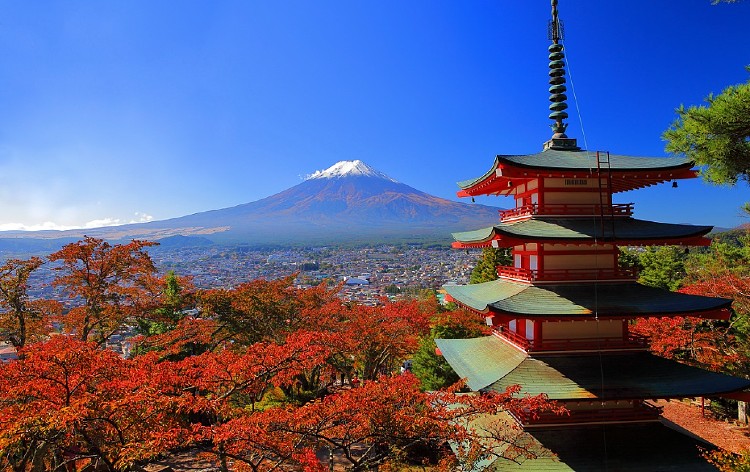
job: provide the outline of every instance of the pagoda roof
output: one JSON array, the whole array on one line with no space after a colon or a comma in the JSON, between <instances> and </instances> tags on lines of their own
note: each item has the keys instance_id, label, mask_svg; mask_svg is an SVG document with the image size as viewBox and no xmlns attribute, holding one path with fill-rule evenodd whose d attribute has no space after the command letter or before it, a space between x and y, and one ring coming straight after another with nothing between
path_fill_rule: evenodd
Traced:
<instances>
[{"instance_id":1,"label":"pagoda roof","mask_svg":"<svg viewBox=\"0 0 750 472\"><path fill-rule=\"evenodd\" d=\"M645 352L627 353L567 354L531 355L522 351L498 336L488 336L483 338L465 339L437 339L436 343L443 356L460 377L465 378L470 389L476 390L504 392L507 388L517 384L521 386L520 395L533 395L546 394L551 400L601 400L673 398L717 395L738 391L750 387L750 381L686 365Z\"/></svg>"},{"instance_id":2,"label":"pagoda roof","mask_svg":"<svg viewBox=\"0 0 750 472\"><path fill-rule=\"evenodd\" d=\"M714 450L714 446L694 436L688 436L659 422L652 422L632 424L613 424L567 427L563 430L556 428L536 429L520 432L513 427L506 414L501 413L496 415L482 415L471 421L471 426L477 431L487 431L487 443L494 445L495 454L508 454L509 445L495 439L499 435L514 438L514 443L522 446L531 453L531 457L520 456L510 460L492 455L472 469L501 472L509 471L582 472L597 472L605 470L639 472L668 471L715 472L716 468L702 456L702 450Z\"/></svg>"},{"instance_id":3,"label":"pagoda roof","mask_svg":"<svg viewBox=\"0 0 750 472\"><path fill-rule=\"evenodd\" d=\"M476 311L496 313L525 318L555 318L578 319L608 318L661 316L670 315L698 316L730 308L732 300L673 292L646 286L633 282L606 283L556 284L535 285L499 279L485 283L466 285L447 285L443 287L449 295L460 303Z\"/></svg>"},{"instance_id":4,"label":"pagoda roof","mask_svg":"<svg viewBox=\"0 0 750 472\"><path fill-rule=\"evenodd\" d=\"M694 163L684 157L643 157L609 154L607 163L606 153L597 157L597 152L582 150L563 150L549 149L535 154L519 155L497 155L491 168L483 176L458 182L460 189L459 196L465 196L485 194L504 194L508 192L506 184L498 189L489 188L494 181L515 178L547 176L575 176L579 177L594 176L600 167L603 172L608 172L614 180L612 189L616 192L636 189L679 178L693 178L697 173L691 169Z\"/></svg>"},{"instance_id":5,"label":"pagoda roof","mask_svg":"<svg viewBox=\"0 0 750 472\"><path fill-rule=\"evenodd\" d=\"M460 377L466 379L468 388L477 391L483 389L491 385L499 379L507 375L520 365L527 358L527 354L496 336L486 336L477 338L463 339L435 339L436 344L442 355Z\"/></svg>"},{"instance_id":6,"label":"pagoda roof","mask_svg":"<svg viewBox=\"0 0 750 472\"><path fill-rule=\"evenodd\" d=\"M465 247L488 246L492 240L498 240L501 247L508 247L527 242L549 242L572 243L581 242L588 243L598 240L612 241L635 245L640 244L672 244L705 245L704 235L711 231L712 226L703 226L680 224L661 223L631 218L608 218L604 220L592 218L567 218L536 216L529 219L498 224L493 226L471 231L452 233L455 240L454 247Z\"/></svg>"}]
</instances>

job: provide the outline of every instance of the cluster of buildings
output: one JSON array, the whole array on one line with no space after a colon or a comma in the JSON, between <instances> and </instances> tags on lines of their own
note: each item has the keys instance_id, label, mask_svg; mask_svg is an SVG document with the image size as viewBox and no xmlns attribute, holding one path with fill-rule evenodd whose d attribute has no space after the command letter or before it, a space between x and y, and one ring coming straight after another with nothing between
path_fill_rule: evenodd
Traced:
<instances>
[{"instance_id":1,"label":"cluster of buildings","mask_svg":"<svg viewBox=\"0 0 750 472\"><path fill-rule=\"evenodd\" d=\"M382 298L427 289L436 290L445 284L466 283L481 253L477 251L455 251L446 246L426 249L418 247L382 246L367 248L343 248L335 247L280 249L253 249L242 246L215 246L157 249L150 253L159 272L174 271L177 276L189 277L197 289L231 288L243 283L259 279L274 280L297 274L296 284L303 287L317 285L325 281L332 285L343 283L341 295L345 300L367 303L375 303ZM62 299L63 294L51 284L55 273L46 265L35 272L30 280L30 295L35 298Z\"/></svg>"},{"instance_id":2,"label":"cluster of buildings","mask_svg":"<svg viewBox=\"0 0 750 472\"><path fill-rule=\"evenodd\" d=\"M438 290L442 285L454 283L466 283L480 255L479 251L454 251L448 247L426 248L384 245L370 248L345 248L331 247L273 250L251 249L240 246L236 247L213 246L189 249L182 248L155 251L152 257L161 271L173 270L178 275L191 277L197 288L230 288L244 282L259 279L273 280L297 274L297 284L301 286L313 286L326 281L331 284L343 283L340 295L344 300L368 304L378 303L383 297L394 298L423 289Z\"/></svg>"},{"instance_id":3,"label":"cluster of buildings","mask_svg":"<svg viewBox=\"0 0 750 472\"><path fill-rule=\"evenodd\" d=\"M331 247L264 250L237 246L221 246L217 245L191 248L158 248L150 253L159 272L174 271L177 275L189 277L197 289L231 288L243 283L259 279L274 280L296 274L295 284L300 287L310 287L325 283L332 285L342 284L338 295L344 300L369 305L381 303L384 298L393 299L412 297L421 290L439 291L443 284L466 283L480 255L479 251L454 251L447 246L427 249L416 247L387 245L368 248L345 248ZM43 265L29 280L29 293L32 298L64 299L64 294L51 284L55 274L49 265ZM129 340L136 333L126 325L108 340L106 347L127 357L131 348ZM0 363L15 358L17 353L12 346L0 343Z\"/></svg>"}]
</instances>

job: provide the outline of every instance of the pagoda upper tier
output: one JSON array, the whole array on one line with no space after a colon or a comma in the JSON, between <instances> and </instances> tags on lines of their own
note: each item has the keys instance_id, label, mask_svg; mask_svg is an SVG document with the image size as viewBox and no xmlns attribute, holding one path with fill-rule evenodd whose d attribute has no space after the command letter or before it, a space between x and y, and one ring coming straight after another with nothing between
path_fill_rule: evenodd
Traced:
<instances>
[{"instance_id":1,"label":"pagoda upper tier","mask_svg":"<svg viewBox=\"0 0 750 472\"><path fill-rule=\"evenodd\" d=\"M463 305L489 318L551 320L631 319L640 317L671 316L691 316L718 319L729 319L731 300L722 298L686 294L658 289L633 282L614 282L604 283L590 282L574 284L566 283L532 284L500 279L488 282L468 285L443 285L449 296ZM493 320L493 325L503 324L499 320Z\"/></svg>"},{"instance_id":2,"label":"pagoda upper tier","mask_svg":"<svg viewBox=\"0 0 750 472\"><path fill-rule=\"evenodd\" d=\"M513 195L517 193L520 186L530 180L543 178L554 179L588 179L606 176L610 194L646 187L676 179L695 178L698 172L692 168L693 162L682 157L636 157L575 149L567 150L548 149L539 153L524 155L497 155L491 169L483 175L477 178L458 182L460 189L458 197L468 197L482 195Z\"/></svg>"}]
</instances>

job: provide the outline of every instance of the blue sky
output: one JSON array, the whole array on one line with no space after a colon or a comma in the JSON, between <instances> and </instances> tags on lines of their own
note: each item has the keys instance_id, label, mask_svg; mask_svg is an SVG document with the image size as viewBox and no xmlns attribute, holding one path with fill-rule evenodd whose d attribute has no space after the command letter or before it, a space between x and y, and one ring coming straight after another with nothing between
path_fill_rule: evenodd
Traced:
<instances>
[{"instance_id":1,"label":"blue sky","mask_svg":"<svg viewBox=\"0 0 750 472\"><path fill-rule=\"evenodd\" d=\"M434 195L455 199L456 182L481 175L491 166L495 154L537 152L549 135L546 30L550 1L475 0L466 2L413 0L267 1L24 1L0 0L0 229L76 227L163 219L254 201L298 184L303 176L343 160L360 159L396 179ZM647 156L665 156L661 133L670 125L680 104L700 104L707 94L749 79L743 66L750 64L749 1L712 6L709 0L628 1L560 0L560 15L564 22L566 52L588 149ZM618 195L617 202L636 202L636 218L731 227L746 222L737 208L750 197L747 183L732 189L712 186L696 180ZM573 95L569 92L569 135L585 144ZM492 197L481 202L507 208L512 202Z\"/></svg>"}]
</instances>

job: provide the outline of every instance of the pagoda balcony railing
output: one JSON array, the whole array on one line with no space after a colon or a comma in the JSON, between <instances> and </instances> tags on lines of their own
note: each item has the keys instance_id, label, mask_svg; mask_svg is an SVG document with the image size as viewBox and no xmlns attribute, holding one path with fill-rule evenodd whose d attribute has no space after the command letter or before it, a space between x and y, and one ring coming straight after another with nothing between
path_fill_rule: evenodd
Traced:
<instances>
[{"instance_id":1,"label":"pagoda balcony railing","mask_svg":"<svg viewBox=\"0 0 750 472\"><path fill-rule=\"evenodd\" d=\"M647 403L642 403L634 407L618 408L600 408L588 410L569 410L565 413L559 414L544 412L535 414L529 411L515 409L510 411L511 415L520 423L526 427L573 424L589 424L615 422L630 422L653 421L658 420L663 408Z\"/></svg>"},{"instance_id":2,"label":"pagoda balcony railing","mask_svg":"<svg viewBox=\"0 0 750 472\"><path fill-rule=\"evenodd\" d=\"M542 271L534 269L530 269L507 266L497 266L497 273L500 278L531 283L550 283L554 282L561 283L567 282L594 281L610 281L635 280L638 275L637 270L633 268L596 268L574 269L546 269Z\"/></svg>"},{"instance_id":3,"label":"pagoda balcony railing","mask_svg":"<svg viewBox=\"0 0 750 472\"><path fill-rule=\"evenodd\" d=\"M501 222L509 221L525 218L536 215L551 216L580 217L605 216L623 217L632 216L633 212L633 203L627 203L625 204L613 204L609 205L589 204L530 204L508 210L503 210L499 211Z\"/></svg>"},{"instance_id":4,"label":"pagoda balcony railing","mask_svg":"<svg viewBox=\"0 0 750 472\"><path fill-rule=\"evenodd\" d=\"M519 347L527 352L554 352L591 351L634 350L644 350L649 348L649 338L641 335L630 333L624 336L589 338L545 339L540 340L527 338L509 330L502 328L498 330L495 330L495 334Z\"/></svg>"}]
</instances>

